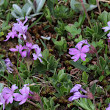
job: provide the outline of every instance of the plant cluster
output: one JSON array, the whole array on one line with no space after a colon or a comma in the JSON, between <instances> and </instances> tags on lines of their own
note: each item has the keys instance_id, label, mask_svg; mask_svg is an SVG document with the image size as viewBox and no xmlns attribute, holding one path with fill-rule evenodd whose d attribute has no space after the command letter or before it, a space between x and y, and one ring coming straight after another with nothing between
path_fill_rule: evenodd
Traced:
<instances>
[{"instance_id":1,"label":"plant cluster","mask_svg":"<svg viewBox=\"0 0 110 110\"><path fill-rule=\"evenodd\" d=\"M110 13L108 12L109 6L103 9L103 6L107 6L102 1L100 5L98 0L21 0L1 0L0 3L0 109L7 110L14 110L12 109L21 110L53 110L110 110L110 44ZM100 11L105 10L102 12Z\"/></svg>"}]
</instances>

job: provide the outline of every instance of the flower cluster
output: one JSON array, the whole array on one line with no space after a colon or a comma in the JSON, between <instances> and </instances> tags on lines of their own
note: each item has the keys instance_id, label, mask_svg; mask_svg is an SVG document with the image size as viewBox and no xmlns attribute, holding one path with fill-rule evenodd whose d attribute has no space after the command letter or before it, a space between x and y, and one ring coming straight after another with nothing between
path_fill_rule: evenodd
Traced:
<instances>
[{"instance_id":1,"label":"flower cluster","mask_svg":"<svg viewBox=\"0 0 110 110\"><path fill-rule=\"evenodd\" d=\"M88 96L86 95L82 95L79 91L79 90L85 93L87 93L87 91L80 87L82 86L80 84L76 84L70 91L70 93L73 93L73 96L72 96L67 100L71 101L81 98L88 98Z\"/></svg>"},{"instance_id":2,"label":"flower cluster","mask_svg":"<svg viewBox=\"0 0 110 110\"><path fill-rule=\"evenodd\" d=\"M13 101L19 101L20 102L19 105L20 105L26 102L29 97L29 93L33 94L31 93L33 92L31 92L29 87L26 86L29 84L25 84L23 88L18 91L21 93L15 93L14 91L19 88L14 84L14 86L13 84L11 88L5 87L3 89L1 94L0 92L0 105L3 105L3 110L5 109L5 104L7 104L11 103L12 105Z\"/></svg>"},{"instance_id":3,"label":"flower cluster","mask_svg":"<svg viewBox=\"0 0 110 110\"><path fill-rule=\"evenodd\" d=\"M41 62L41 58L39 57L42 57L41 51L41 47L40 49L39 46L36 44L32 45L34 44L27 42L26 45L23 46L21 45L18 46L17 44L16 48L11 48L10 51L14 52L18 51L24 59L24 57L30 57L31 50L34 49L35 53L31 54L33 55L33 60L36 60L38 58Z\"/></svg>"},{"instance_id":4,"label":"flower cluster","mask_svg":"<svg viewBox=\"0 0 110 110\"><path fill-rule=\"evenodd\" d=\"M101 28L105 30L103 31L106 32L110 30L110 21L106 24L108 24L108 26ZM109 38L110 40L110 31L107 35Z\"/></svg>"},{"instance_id":5,"label":"flower cluster","mask_svg":"<svg viewBox=\"0 0 110 110\"><path fill-rule=\"evenodd\" d=\"M87 41L88 40L83 40L78 43L77 44L75 47L76 48L71 48L69 49L69 53L70 55L74 55L74 56L70 58L73 59L74 63L75 62L80 58L84 61L85 61L86 53L90 52L89 51L89 48L90 46ZM84 45L85 44L87 45Z\"/></svg>"},{"instance_id":6,"label":"flower cluster","mask_svg":"<svg viewBox=\"0 0 110 110\"><path fill-rule=\"evenodd\" d=\"M20 44L21 45L16 45L16 48L11 48L10 51L14 52L18 51L24 59L24 57L30 57L31 51L32 50L34 50L34 53L32 53L33 57L33 61L34 60L40 59L38 60L43 61L41 60L42 54L41 53L41 49L37 44L33 44L28 42L25 43L27 44L23 46ZM11 33L10 31L6 37L7 39L4 41L10 40L8 39L12 38L16 37L21 39L23 36L24 42L26 39L26 34L28 27L28 25L24 26L24 25L27 21L28 20L27 17L23 23L18 19L17 20L18 22L13 24L12 31ZM12 71L11 67L10 69L8 65L7 69L9 69L7 70L11 72ZM9 63L6 65L7 66Z\"/></svg>"},{"instance_id":7,"label":"flower cluster","mask_svg":"<svg viewBox=\"0 0 110 110\"><path fill-rule=\"evenodd\" d=\"M11 62L9 58L6 58L5 60L6 68L9 73L12 73L13 71L14 70L10 67L13 67L13 64Z\"/></svg>"},{"instance_id":8,"label":"flower cluster","mask_svg":"<svg viewBox=\"0 0 110 110\"><path fill-rule=\"evenodd\" d=\"M24 25L27 21L28 20L27 17L23 23L18 19L17 18L18 23L14 23L12 29L12 31L8 33L7 37L6 35L6 40L3 41L7 41L11 38L18 37L18 38L22 38L23 37L25 41L26 39L26 34L28 27L28 25L24 26Z\"/></svg>"}]
</instances>

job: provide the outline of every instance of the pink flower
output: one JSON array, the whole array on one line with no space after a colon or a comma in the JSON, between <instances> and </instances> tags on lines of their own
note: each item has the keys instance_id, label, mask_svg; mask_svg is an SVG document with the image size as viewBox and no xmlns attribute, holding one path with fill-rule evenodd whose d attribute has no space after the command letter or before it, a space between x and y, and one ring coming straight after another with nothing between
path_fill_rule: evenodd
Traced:
<instances>
[{"instance_id":1,"label":"pink flower","mask_svg":"<svg viewBox=\"0 0 110 110\"><path fill-rule=\"evenodd\" d=\"M82 45L85 44L89 46L90 46L90 43L89 45L87 40L83 40L79 42L78 42L76 46L74 47L76 48L80 48L81 50Z\"/></svg>"},{"instance_id":2,"label":"pink flower","mask_svg":"<svg viewBox=\"0 0 110 110\"><path fill-rule=\"evenodd\" d=\"M9 32L7 36L6 37L7 39L3 41L7 41L11 38L17 37L17 33L12 27L12 32Z\"/></svg>"},{"instance_id":3,"label":"pink flower","mask_svg":"<svg viewBox=\"0 0 110 110\"><path fill-rule=\"evenodd\" d=\"M33 53L33 59L35 60L39 59L40 61L41 62L42 62L41 58L42 56L41 52L41 48L37 47L35 50L36 53Z\"/></svg>"},{"instance_id":4,"label":"pink flower","mask_svg":"<svg viewBox=\"0 0 110 110\"><path fill-rule=\"evenodd\" d=\"M28 20L26 16L25 22L24 20L23 24L19 19L17 19L18 23L14 23L13 25L15 25L13 27L15 31L19 33L18 36L18 38L21 38L22 35L25 41L26 39L26 34L28 27L28 25L24 26L24 25L27 21Z\"/></svg>"},{"instance_id":5,"label":"pink flower","mask_svg":"<svg viewBox=\"0 0 110 110\"><path fill-rule=\"evenodd\" d=\"M36 53L32 53L33 57L33 60L37 60L37 57L41 62L41 58L39 57L42 57L41 51L41 47L40 49L39 46L36 44L34 44L27 42L26 45L23 46L21 45L18 46L17 44L16 48L14 48L8 49L13 52L19 51L19 53L20 53L22 57L27 57L25 56L30 57L31 50L33 50L34 49Z\"/></svg>"},{"instance_id":6,"label":"pink flower","mask_svg":"<svg viewBox=\"0 0 110 110\"><path fill-rule=\"evenodd\" d=\"M32 49L35 49L39 47L37 44L32 45L32 43L27 42L25 46L23 48L26 50L28 58L30 55L30 53Z\"/></svg>"},{"instance_id":7,"label":"pink flower","mask_svg":"<svg viewBox=\"0 0 110 110\"><path fill-rule=\"evenodd\" d=\"M108 32L106 31L110 30L110 21L106 24L108 24L108 26L101 28L104 29L104 32Z\"/></svg>"},{"instance_id":8,"label":"pink flower","mask_svg":"<svg viewBox=\"0 0 110 110\"><path fill-rule=\"evenodd\" d=\"M24 47L21 45L18 46L17 44L16 48L14 48L8 49L13 52L19 51L19 53L20 53L22 57L26 57L27 53L28 52L24 51Z\"/></svg>"},{"instance_id":9,"label":"pink flower","mask_svg":"<svg viewBox=\"0 0 110 110\"><path fill-rule=\"evenodd\" d=\"M87 91L86 91L82 88L80 84L76 84L70 91L70 93L74 92L78 92L80 90L85 93L87 93Z\"/></svg>"},{"instance_id":10,"label":"pink flower","mask_svg":"<svg viewBox=\"0 0 110 110\"><path fill-rule=\"evenodd\" d=\"M87 93L87 91L80 87L82 86L80 84L76 84L70 91L71 94L73 91L73 96L69 97L69 99L67 100L71 101L81 98L88 98L88 96L86 95L82 95L79 91L79 90L85 93Z\"/></svg>"},{"instance_id":11,"label":"pink flower","mask_svg":"<svg viewBox=\"0 0 110 110\"><path fill-rule=\"evenodd\" d=\"M12 28L12 32L11 33L10 31L6 37L7 39L3 41L6 41L10 39L11 38L18 37L19 38L23 37L25 41L26 39L26 34L28 27L28 25L24 26L24 25L27 21L28 20L27 17L23 23L18 19L17 18L18 23L14 23ZM17 33L18 33L18 34L17 35Z\"/></svg>"},{"instance_id":12,"label":"pink flower","mask_svg":"<svg viewBox=\"0 0 110 110\"><path fill-rule=\"evenodd\" d=\"M3 110L5 109L5 99L4 99L2 94L0 92L0 105L3 105Z\"/></svg>"},{"instance_id":13,"label":"pink flower","mask_svg":"<svg viewBox=\"0 0 110 110\"><path fill-rule=\"evenodd\" d=\"M69 97L69 99L67 100L71 101L81 98L87 98L87 95L82 95L79 91L77 92L76 92L72 95L74 96Z\"/></svg>"},{"instance_id":14,"label":"pink flower","mask_svg":"<svg viewBox=\"0 0 110 110\"><path fill-rule=\"evenodd\" d=\"M13 84L11 88L5 87L4 88L2 92L2 95L4 99L7 104L10 103L14 102L13 101L13 98L15 93L13 92L17 89L19 88L15 85L17 84L14 84L14 86Z\"/></svg>"},{"instance_id":15,"label":"pink flower","mask_svg":"<svg viewBox=\"0 0 110 110\"><path fill-rule=\"evenodd\" d=\"M5 60L6 68L9 73L12 73L13 71L14 70L10 67L13 67L13 64L11 62L9 58L6 58Z\"/></svg>"},{"instance_id":16,"label":"pink flower","mask_svg":"<svg viewBox=\"0 0 110 110\"><path fill-rule=\"evenodd\" d=\"M108 26L101 28L105 30L103 31L106 32L110 30L110 21L106 24L108 24ZM109 38L110 40L110 31L107 35Z\"/></svg>"},{"instance_id":17,"label":"pink flower","mask_svg":"<svg viewBox=\"0 0 110 110\"><path fill-rule=\"evenodd\" d=\"M14 94L14 98L15 96L14 100L16 101L20 101L19 105L20 105L26 102L29 96L30 90L29 86L28 88L26 83L23 88L19 90L21 94L18 93Z\"/></svg>"},{"instance_id":18,"label":"pink flower","mask_svg":"<svg viewBox=\"0 0 110 110\"><path fill-rule=\"evenodd\" d=\"M76 48L71 48L69 49L69 53L70 55L74 55L74 56L70 58L73 59L74 63L75 62L80 58L84 61L85 61L86 53L89 52L89 45L86 45L82 46L82 44L79 44L79 46L78 44Z\"/></svg>"}]
</instances>

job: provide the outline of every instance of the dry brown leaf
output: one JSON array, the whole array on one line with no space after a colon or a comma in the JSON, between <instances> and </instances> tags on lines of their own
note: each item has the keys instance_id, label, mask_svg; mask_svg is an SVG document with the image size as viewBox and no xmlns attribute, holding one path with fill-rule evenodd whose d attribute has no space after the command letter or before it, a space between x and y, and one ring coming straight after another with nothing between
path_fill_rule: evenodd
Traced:
<instances>
[{"instance_id":1,"label":"dry brown leaf","mask_svg":"<svg viewBox=\"0 0 110 110\"><path fill-rule=\"evenodd\" d=\"M100 1L110 3L110 0L98 0Z\"/></svg>"}]
</instances>

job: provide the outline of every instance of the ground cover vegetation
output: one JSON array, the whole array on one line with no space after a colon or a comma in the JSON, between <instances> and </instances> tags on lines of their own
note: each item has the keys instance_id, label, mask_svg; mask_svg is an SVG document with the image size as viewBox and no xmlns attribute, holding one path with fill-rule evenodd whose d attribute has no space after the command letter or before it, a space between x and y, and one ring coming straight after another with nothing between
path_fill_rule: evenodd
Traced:
<instances>
[{"instance_id":1,"label":"ground cover vegetation","mask_svg":"<svg viewBox=\"0 0 110 110\"><path fill-rule=\"evenodd\" d=\"M0 110L110 110L110 11L110 2L107 0L0 0Z\"/></svg>"}]
</instances>

